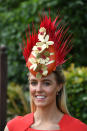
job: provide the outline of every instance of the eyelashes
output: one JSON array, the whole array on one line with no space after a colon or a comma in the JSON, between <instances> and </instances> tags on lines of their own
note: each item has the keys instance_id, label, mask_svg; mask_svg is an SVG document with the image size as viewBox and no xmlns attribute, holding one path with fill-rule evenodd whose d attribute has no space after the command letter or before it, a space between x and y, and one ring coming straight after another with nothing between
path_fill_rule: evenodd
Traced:
<instances>
[{"instance_id":1,"label":"eyelashes","mask_svg":"<svg viewBox=\"0 0 87 131\"><path fill-rule=\"evenodd\" d=\"M51 84L51 83L47 81L43 81L42 84L44 86L50 86ZM38 84L38 82L36 81L32 81L31 80L30 85L35 86L39 85Z\"/></svg>"},{"instance_id":2,"label":"eyelashes","mask_svg":"<svg viewBox=\"0 0 87 131\"><path fill-rule=\"evenodd\" d=\"M30 82L30 85L35 86L39 83L35 81L32 82Z\"/></svg>"},{"instance_id":3,"label":"eyelashes","mask_svg":"<svg viewBox=\"0 0 87 131\"><path fill-rule=\"evenodd\" d=\"M52 84L49 82L44 82L44 85L49 86Z\"/></svg>"}]
</instances>

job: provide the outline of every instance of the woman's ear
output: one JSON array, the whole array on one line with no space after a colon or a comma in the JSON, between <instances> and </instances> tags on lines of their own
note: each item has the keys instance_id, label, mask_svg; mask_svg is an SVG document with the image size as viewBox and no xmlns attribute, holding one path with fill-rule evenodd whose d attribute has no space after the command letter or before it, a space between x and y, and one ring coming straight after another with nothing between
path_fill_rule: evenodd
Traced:
<instances>
[{"instance_id":1,"label":"woman's ear","mask_svg":"<svg viewBox=\"0 0 87 131\"><path fill-rule=\"evenodd\" d=\"M59 84L58 87L57 91L59 92L63 87L63 84Z\"/></svg>"}]
</instances>

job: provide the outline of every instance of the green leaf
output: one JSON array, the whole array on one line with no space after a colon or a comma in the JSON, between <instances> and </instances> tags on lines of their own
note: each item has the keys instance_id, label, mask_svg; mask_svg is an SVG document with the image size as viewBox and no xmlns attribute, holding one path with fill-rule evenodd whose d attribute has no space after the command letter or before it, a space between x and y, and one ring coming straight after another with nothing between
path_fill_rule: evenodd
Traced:
<instances>
[{"instance_id":1,"label":"green leaf","mask_svg":"<svg viewBox=\"0 0 87 131\"><path fill-rule=\"evenodd\" d=\"M39 71L36 75L36 78L41 79L42 75Z\"/></svg>"},{"instance_id":2,"label":"green leaf","mask_svg":"<svg viewBox=\"0 0 87 131\"><path fill-rule=\"evenodd\" d=\"M49 51L45 51L44 54L47 58L48 57L50 56L50 52Z\"/></svg>"}]
</instances>

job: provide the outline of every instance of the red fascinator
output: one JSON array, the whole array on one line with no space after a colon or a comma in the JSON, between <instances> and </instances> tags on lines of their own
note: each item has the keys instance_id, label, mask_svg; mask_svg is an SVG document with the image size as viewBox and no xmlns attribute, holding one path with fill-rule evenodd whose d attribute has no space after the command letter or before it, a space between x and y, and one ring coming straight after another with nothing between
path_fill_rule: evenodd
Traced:
<instances>
[{"instance_id":1,"label":"red fascinator","mask_svg":"<svg viewBox=\"0 0 87 131\"><path fill-rule=\"evenodd\" d=\"M40 27L38 31L38 33L37 34L34 28L34 31L31 36L30 31L29 29L29 35L28 37L26 32L27 44L24 39L23 43L24 41L24 46L22 46L23 55L25 59L26 63L26 65L31 73L35 76L35 77L40 78L43 76L47 76L49 74L53 71L55 71L57 66L61 65L66 62L65 56L66 57L67 53L68 54L72 47L70 43L71 41L71 35L68 34L68 30L69 28L64 29L66 28L61 24L61 20L57 20L60 18L58 17L57 17L52 21L50 16L49 19L46 15L42 16Z\"/></svg>"}]
</instances>

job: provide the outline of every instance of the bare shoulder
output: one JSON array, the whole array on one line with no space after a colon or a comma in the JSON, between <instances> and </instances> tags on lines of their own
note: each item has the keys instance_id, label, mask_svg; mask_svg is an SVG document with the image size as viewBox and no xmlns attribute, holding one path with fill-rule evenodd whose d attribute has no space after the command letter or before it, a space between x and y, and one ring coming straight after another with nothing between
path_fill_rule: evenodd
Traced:
<instances>
[{"instance_id":1,"label":"bare shoulder","mask_svg":"<svg viewBox=\"0 0 87 131\"><path fill-rule=\"evenodd\" d=\"M4 130L5 131L9 131L7 125Z\"/></svg>"}]
</instances>

